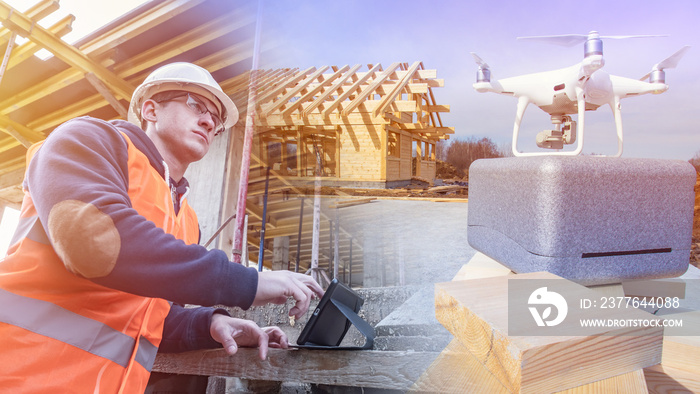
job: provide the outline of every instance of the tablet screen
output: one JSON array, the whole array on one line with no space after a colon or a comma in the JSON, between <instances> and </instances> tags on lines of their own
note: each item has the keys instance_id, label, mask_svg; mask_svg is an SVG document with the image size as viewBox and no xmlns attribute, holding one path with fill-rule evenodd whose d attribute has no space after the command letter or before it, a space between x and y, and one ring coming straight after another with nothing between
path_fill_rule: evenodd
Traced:
<instances>
[{"instance_id":1,"label":"tablet screen","mask_svg":"<svg viewBox=\"0 0 700 394\"><path fill-rule=\"evenodd\" d=\"M341 343L351 324L350 320L331 302L331 299L344 305L356 313L359 312L364 300L350 288L334 279L326 291L300 335L297 341L297 345L337 346Z\"/></svg>"}]
</instances>

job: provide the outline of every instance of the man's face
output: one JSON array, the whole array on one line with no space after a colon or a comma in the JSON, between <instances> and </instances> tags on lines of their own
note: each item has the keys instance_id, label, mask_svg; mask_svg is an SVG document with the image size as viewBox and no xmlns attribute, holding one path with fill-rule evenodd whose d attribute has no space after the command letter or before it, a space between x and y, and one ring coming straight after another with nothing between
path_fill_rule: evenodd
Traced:
<instances>
[{"instance_id":1,"label":"man's face","mask_svg":"<svg viewBox=\"0 0 700 394\"><path fill-rule=\"evenodd\" d=\"M216 132L221 123L219 112L213 102L202 96L193 93L183 92L173 92L171 96L164 99L155 98L155 111L156 117L154 138L160 141L159 148L164 148L167 152L160 152L164 155L170 155L174 159L187 164L197 161L205 156Z\"/></svg>"}]
</instances>

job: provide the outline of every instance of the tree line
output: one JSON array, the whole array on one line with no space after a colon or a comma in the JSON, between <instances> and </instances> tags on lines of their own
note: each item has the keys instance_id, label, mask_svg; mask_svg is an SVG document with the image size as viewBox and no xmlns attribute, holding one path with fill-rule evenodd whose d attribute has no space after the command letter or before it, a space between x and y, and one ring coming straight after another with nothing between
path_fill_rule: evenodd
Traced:
<instances>
[{"instance_id":1,"label":"tree line","mask_svg":"<svg viewBox=\"0 0 700 394\"><path fill-rule=\"evenodd\" d=\"M445 140L438 141L436 145L436 159L446 162L467 174L469 166L476 160L486 158L497 158L501 157L512 156L510 145L504 146L499 146L490 139L486 137L480 138L472 136L463 139Z\"/></svg>"},{"instance_id":2,"label":"tree line","mask_svg":"<svg viewBox=\"0 0 700 394\"><path fill-rule=\"evenodd\" d=\"M695 153L694 157L688 160L689 163L694 166L697 172L700 172L700 149L699 151Z\"/></svg>"},{"instance_id":3,"label":"tree line","mask_svg":"<svg viewBox=\"0 0 700 394\"><path fill-rule=\"evenodd\" d=\"M437 159L448 163L460 170L467 172L469 167L474 160L485 158L493 158L513 156L510 144L499 146L490 139L486 137L480 138L472 136L463 139L445 140L438 141L436 145L436 155ZM700 172L700 149L688 162L695 167L696 171Z\"/></svg>"}]
</instances>

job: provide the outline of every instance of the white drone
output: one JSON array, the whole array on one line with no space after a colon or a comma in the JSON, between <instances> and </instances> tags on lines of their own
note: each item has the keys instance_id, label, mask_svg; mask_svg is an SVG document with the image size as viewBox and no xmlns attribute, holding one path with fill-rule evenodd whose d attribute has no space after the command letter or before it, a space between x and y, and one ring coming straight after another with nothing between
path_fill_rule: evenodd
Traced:
<instances>
[{"instance_id":1,"label":"white drone","mask_svg":"<svg viewBox=\"0 0 700 394\"><path fill-rule=\"evenodd\" d=\"M661 94L669 88L665 83L665 69L674 68L690 46L686 46L653 67L650 73L638 80L611 75L601 70L604 65L602 39L620 39L659 36L600 36L598 32L592 31L586 35L573 34L553 36L521 37L517 39L537 40L549 42L565 46L571 46L584 42L584 61L570 67L546 72L523 75L491 82L489 66L476 54L472 54L478 65L477 82L472 86L479 92L492 92L517 97L518 101L513 133L512 151L515 156L527 156L547 154L554 155L579 155L583 148L584 114L586 110L592 111L607 103L611 108L615 119L618 141L617 157L621 156L623 139L620 104L620 99L648 93ZM546 130L539 133L536 138L537 147L549 149L562 149L565 144L569 145L577 142L576 150L569 151L545 152L520 152L517 147L520 126L525 110L531 102L550 115L556 130ZM578 127L569 115L578 114Z\"/></svg>"}]
</instances>

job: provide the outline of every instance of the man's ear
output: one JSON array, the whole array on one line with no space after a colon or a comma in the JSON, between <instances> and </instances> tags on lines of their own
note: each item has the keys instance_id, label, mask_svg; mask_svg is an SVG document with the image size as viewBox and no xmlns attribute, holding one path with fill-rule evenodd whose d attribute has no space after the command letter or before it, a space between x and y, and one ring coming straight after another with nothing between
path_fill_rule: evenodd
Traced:
<instances>
[{"instance_id":1,"label":"man's ear","mask_svg":"<svg viewBox=\"0 0 700 394\"><path fill-rule=\"evenodd\" d=\"M148 99L142 103L141 114L142 121L156 122L157 117L155 112L156 103L154 100Z\"/></svg>"}]
</instances>

